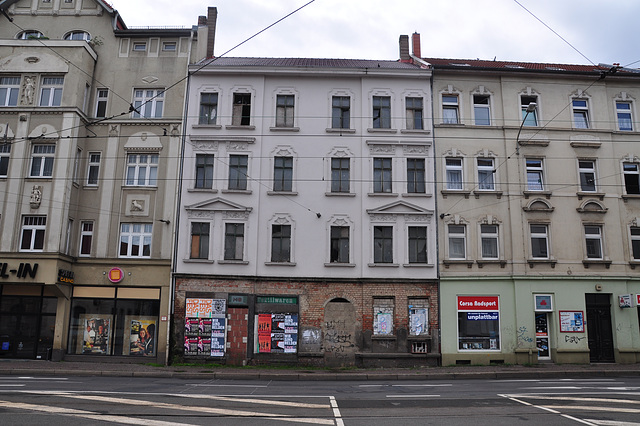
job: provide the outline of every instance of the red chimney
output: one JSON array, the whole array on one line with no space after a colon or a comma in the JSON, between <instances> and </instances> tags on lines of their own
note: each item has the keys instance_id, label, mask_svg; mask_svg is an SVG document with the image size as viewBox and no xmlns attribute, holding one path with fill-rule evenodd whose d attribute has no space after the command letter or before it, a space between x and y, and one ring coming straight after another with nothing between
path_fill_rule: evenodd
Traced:
<instances>
[{"instance_id":1,"label":"red chimney","mask_svg":"<svg viewBox=\"0 0 640 426\"><path fill-rule=\"evenodd\" d=\"M421 47L420 34L416 32L415 31L412 35L412 46L413 56L420 58L422 58L421 53Z\"/></svg>"}]
</instances>

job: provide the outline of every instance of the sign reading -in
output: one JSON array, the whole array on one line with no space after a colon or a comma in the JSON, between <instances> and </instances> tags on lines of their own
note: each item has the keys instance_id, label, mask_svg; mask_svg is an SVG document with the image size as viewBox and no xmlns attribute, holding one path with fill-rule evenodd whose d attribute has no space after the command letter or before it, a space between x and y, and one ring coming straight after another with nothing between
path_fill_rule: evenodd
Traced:
<instances>
[{"instance_id":1,"label":"sign reading -in","mask_svg":"<svg viewBox=\"0 0 640 426\"><path fill-rule=\"evenodd\" d=\"M10 278L10 274L14 275L17 278L35 278L37 273L38 265L37 263L32 264L28 263L20 263L16 269L16 267L12 267L7 263L0 263L0 278Z\"/></svg>"}]
</instances>

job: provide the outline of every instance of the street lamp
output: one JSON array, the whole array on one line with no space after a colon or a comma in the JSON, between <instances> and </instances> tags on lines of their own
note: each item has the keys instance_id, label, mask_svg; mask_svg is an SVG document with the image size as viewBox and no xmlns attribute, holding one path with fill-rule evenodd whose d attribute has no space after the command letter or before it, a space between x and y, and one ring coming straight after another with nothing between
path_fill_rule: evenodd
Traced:
<instances>
[{"instance_id":1,"label":"street lamp","mask_svg":"<svg viewBox=\"0 0 640 426\"><path fill-rule=\"evenodd\" d=\"M519 155L519 149L520 143L519 139L521 131L527 118L530 113L535 112L537 105L535 102L530 102L526 109L526 113L519 128L519 129L516 140L517 144L516 149L516 155Z\"/></svg>"}]
</instances>

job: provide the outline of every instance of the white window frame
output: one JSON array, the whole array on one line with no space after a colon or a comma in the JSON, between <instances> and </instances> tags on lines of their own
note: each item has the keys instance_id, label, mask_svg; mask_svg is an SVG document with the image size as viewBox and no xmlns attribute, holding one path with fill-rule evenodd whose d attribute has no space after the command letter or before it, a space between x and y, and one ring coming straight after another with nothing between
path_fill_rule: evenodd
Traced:
<instances>
[{"instance_id":1,"label":"white window frame","mask_svg":"<svg viewBox=\"0 0 640 426\"><path fill-rule=\"evenodd\" d=\"M80 231L81 229L79 242L78 253L79 257L90 257L92 252L93 237L94 223L93 221L81 221L80 226ZM89 253L83 252L84 243L87 238L89 241Z\"/></svg>"},{"instance_id":2,"label":"white window frame","mask_svg":"<svg viewBox=\"0 0 640 426\"><path fill-rule=\"evenodd\" d=\"M585 240L585 258L591 260L604 260L604 232L603 225L599 224L584 224L583 228ZM596 253L590 253L590 248L596 250Z\"/></svg>"},{"instance_id":3,"label":"white window frame","mask_svg":"<svg viewBox=\"0 0 640 426\"><path fill-rule=\"evenodd\" d=\"M119 242L118 257L123 258L151 258L153 225L149 223L121 223ZM126 244L126 253L122 254L122 243ZM144 253L145 246L148 246L148 254ZM138 254L134 254L134 248L137 253Z\"/></svg>"},{"instance_id":4,"label":"white window frame","mask_svg":"<svg viewBox=\"0 0 640 426\"><path fill-rule=\"evenodd\" d=\"M167 41L162 43L162 51L169 52L173 52L177 51L177 42L171 42Z\"/></svg>"},{"instance_id":5,"label":"white window frame","mask_svg":"<svg viewBox=\"0 0 640 426\"><path fill-rule=\"evenodd\" d=\"M98 118L105 118L107 113L109 92L109 88L98 88L96 92L96 96L95 117Z\"/></svg>"},{"instance_id":6,"label":"white window frame","mask_svg":"<svg viewBox=\"0 0 640 426\"><path fill-rule=\"evenodd\" d=\"M496 191L495 174L496 171L495 166L495 159L490 157L476 157L476 162L478 178L478 191Z\"/></svg>"},{"instance_id":7,"label":"white window frame","mask_svg":"<svg viewBox=\"0 0 640 426\"><path fill-rule=\"evenodd\" d=\"M442 109L442 124L461 124L460 110L459 106L460 102L460 98L458 94L452 93L441 93ZM455 113L455 117L451 116L444 111L451 111ZM455 101L453 100L455 97Z\"/></svg>"},{"instance_id":8,"label":"white window frame","mask_svg":"<svg viewBox=\"0 0 640 426\"><path fill-rule=\"evenodd\" d=\"M624 161L622 165L623 171L623 183L626 194L640 194L640 163L628 161ZM631 186L637 187L637 191L632 192L628 191ZM629 182L633 180L636 182Z\"/></svg>"},{"instance_id":9,"label":"white window frame","mask_svg":"<svg viewBox=\"0 0 640 426\"><path fill-rule=\"evenodd\" d=\"M446 157L445 160L445 179L444 179L447 190L464 190L464 159L461 157ZM453 176L459 176L459 181L454 181L449 178ZM459 164L449 164L450 160L452 162L459 162Z\"/></svg>"},{"instance_id":10,"label":"white window frame","mask_svg":"<svg viewBox=\"0 0 640 426\"><path fill-rule=\"evenodd\" d=\"M45 36L40 31L36 30L26 30L19 33L16 38L19 39L25 40L32 39L37 39L42 38Z\"/></svg>"},{"instance_id":11,"label":"white window frame","mask_svg":"<svg viewBox=\"0 0 640 426\"><path fill-rule=\"evenodd\" d=\"M597 192L597 181L596 164L596 160L584 159L578 159L578 167L580 187L580 192ZM589 185L593 186L590 190Z\"/></svg>"},{"instance_id":12,"label":"white window frame","mask_svg":"<svg viewBox=\"0 0 640 426\"><path fill-rule=\"evenodd\" d=\"M159 154L155 153L132 153L127 155L127 164L125 180L125 186L157 186L159 158Z\"/></svg>"},{"instance_id":13,"label":"white window frame","mask_svg":"<svg viewBox=\"0 0 640 426\"><path fill-rule=\"evenodd\" d=\"M0 78L0 107L12 107L18 105L20 86L20 76L4 76Z\"/></svg>"},{"instance_id":14,"label":"white window frame","mask_svg":"<svg viewBox=\"0 0 640 426\"><path fill-rule=\"evenodd\" d=\"M245 260L246 240L246 236L247 224L243 222L233 222L229 221L223 223L224 240L222 257L225 262L241 262ZM229 225L238 226L242 226L242 234L235 233L233 234L227 234L227 228ZM233 257L228 257L227 255L232 250L234 254Z\"/></svg>"},{"instance_id":15,"label":"white window frame","mask_svg":"<svg viewBox=\"0 0 640 426\"><path fill-rule=\"evenodd\" d=\"M572 106L573 120L574 128L581 129L588 129L592 126L590 125L589 108L589 100L585 98L572 98Z\"/></svg>"},{"instance_id":16,"label":"white window frame","mask_svg":"<svg viewBox=\"0 0 640 426\"><path fill-rule=\"evenodd\" d=\"M136 52L143 52L147 50L147 42L145 41L143 42L133 42L132 46L132 50Z\"/></svg>"},{"instance_id":17,"label":"white window frame","mask_svg":"<svg viewBox=\"0 0 640 426\"><path fill-rule=\"evenodd\" d=\"M49 178L53 176L53 170L55 157L56 145L54 144L33 144L32 149L31 164L29 177L36 178Z\"/></svg>"},{"instance_id":18,"label":"white window frame","mask_svg":"<svg viewBox=\"0 0 640 426\"><path fill-rule=\"evenodd\" d=\"M616 115L618 127L619 131L634 131L633 122L633 112L632 114L633 107L632 102L628 101L616 100Z\"/></svg>"},{"instance_id":19,"label":"white window frame","mask_svg":"<svg viewBox=\"0 0 640 426\"><path fill-rule=\"evenodd\" d=\"M446 228L447 234L447 249L448 259L455 260L467 260L467 228L466 224L461 223L459 224L449 223ZM455 241L455 246L461 247L463 249L463 253L460 255L456 253L452 249ZM457 227L456 231L461 228L462 232L452 232L452 227ZM461 240L461 244L456 241Z\"/></svg>"},{"instance_id":20,"label":"white window frame","mask_svg":"<svg viewBox=\"0 0 640 426\"><path fill-rule=\"evenodd\" d=\"M539 125L538 108L539 104L537 95L520 94L521 116L521 121L523 126L528 127L536 127ZM527 114L527 110L531 102L536 104L535 110Z\"/></svg>"},{"instance_id":21,"label":"white window frame","mask_svg":"<svg viewBox=\"0 0 640 426\"><path fill-rule=\"evenodd\" d=\"M101 152L88 152L88 160L87 177L86 186L98 186L100 177Z\"/></svg>"},{"instance_id":22,"label":"white window frame","mask_svg":"<svg viewBox=\"0 0 640 426\"><path fill-rule=\"evenodd\" d=\"M525 158L525 161L527 189L529 191L536 191L540 192L545 190L544 173L544 160L541 158ZM530 177L532 178L535 176L539 177L535 183Z\"/></svg>"},{"instance_id":23,"label":"white window frame","mask_svg":"<svg viewBox=\"0 0 640 426\"><path fill-rule=\"evenodd\" d=\"M500 251L500 237L499 232L500 232L498 224L480 224L480 248L481 258L484 260L498 260L501 254ZM492 243L495 247L495 255L489 255L485 249L485 243Z\"/></svg>"},{"instance_id":24,"label":"white window frame","mask_svg":"<svg viewBox=\"0 0 640 426\"><path fill-rule=\"evenodd\" d=\"M476 93L472 95L473 102L474 118L474 124L477 126L491 126L492 121L491 116L491 96L487 94ZM478 113L482 111L486 111L487 116L485 119L484 117L480 118ZM484 103L478 103L478 100L486 100L486 104ZM478 122L481 120L485 120L486 118L487 122Z\"/></svg>"},{"instance_id":25,"label":"white window frame","mask_svg":"<svg viewBox=\"0 0 640 426\"><path fill-rule=\"evenodd\" d=\"M63 38L65 40L74 40L85 41L89 41L91 40L91 36L88 32L80 30L75 30L66 33Z\"/></svg>"},{"instance_id":26,"label":"white window frame","mask_svg":"<svg viewBox=\"0 0 640 426\"><path fill-rule=\"evenodd\" d=\"M27 215L23 217L20 238L19 251L24 252L42 252L44 249L46 233L46 224L47 216L39 216ZM23 248L23 243L26 237L28 238L29 246L28 248ZM27 231L30 235L26 235Z\"/></svg>"},{"instance_id":27,"label":"white window frame","mask_svg":"<svg viewBox=\"0 0 640 426\"><path fill-rule=\"evenodd\" d=\"M550 259L549 229L549 225L545 223L529 223L530 240L531 254L531 259L541 259L546 260ZM534 251L533 243L534 239L539 240L544 240L545 244L546 256L534 256ZM534 231L533 227L541 227L544 231L543 233L539 230Z\"/></svg>"},{"instance_id":28,"label":"white window frame","mask_svg":"<svg viewBox=\"0 0 640 426\"><path fill-rule=\"evenodd\" d=\"M131 114L131 118L162 118L163 114L165 89L145 89L135 88L133 94L133 102L134 110Z\"/></svg>"},{"instance_id":29,"label":"white window frame","mask_svg":"<svg viewBox=\"0 0 640 426\"><path fill-rule=\"evenodd\" d=\"M56 76L43 76L40 92L40 101L39 106L46 107L53 107L60 106L62 101L62 95L64 83L64 77Z\"/></svg>"}]
</instances>

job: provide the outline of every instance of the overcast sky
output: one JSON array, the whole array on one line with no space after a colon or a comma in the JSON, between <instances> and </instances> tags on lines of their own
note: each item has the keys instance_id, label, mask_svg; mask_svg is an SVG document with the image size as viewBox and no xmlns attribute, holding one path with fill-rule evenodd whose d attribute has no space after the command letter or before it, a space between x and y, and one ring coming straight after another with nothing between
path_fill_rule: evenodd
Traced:
<instances>
[{"instance_id":1,"label":"overcast sky","mask_svg":"<svg viewBox=\"0 0 640 426\"><path fill-rule=\"evenodd\" d=\"M398 59L398 39L401 34L421 33L422 57L478 59L584 64L615 63L640 69L639 0L517 0L540 20L538 20L513 0L316 0L303 9L225 56L299 57L372 59ZM219 55L306 3L310 0L212 0L208 3L201 0L110 0L128 26L191 26L197 24L198 16L207 14L207 6L215 6L218 10L215 55ZM580 54L540 22L545 23L577 49Z\"/></svg>"}]
</instances>

